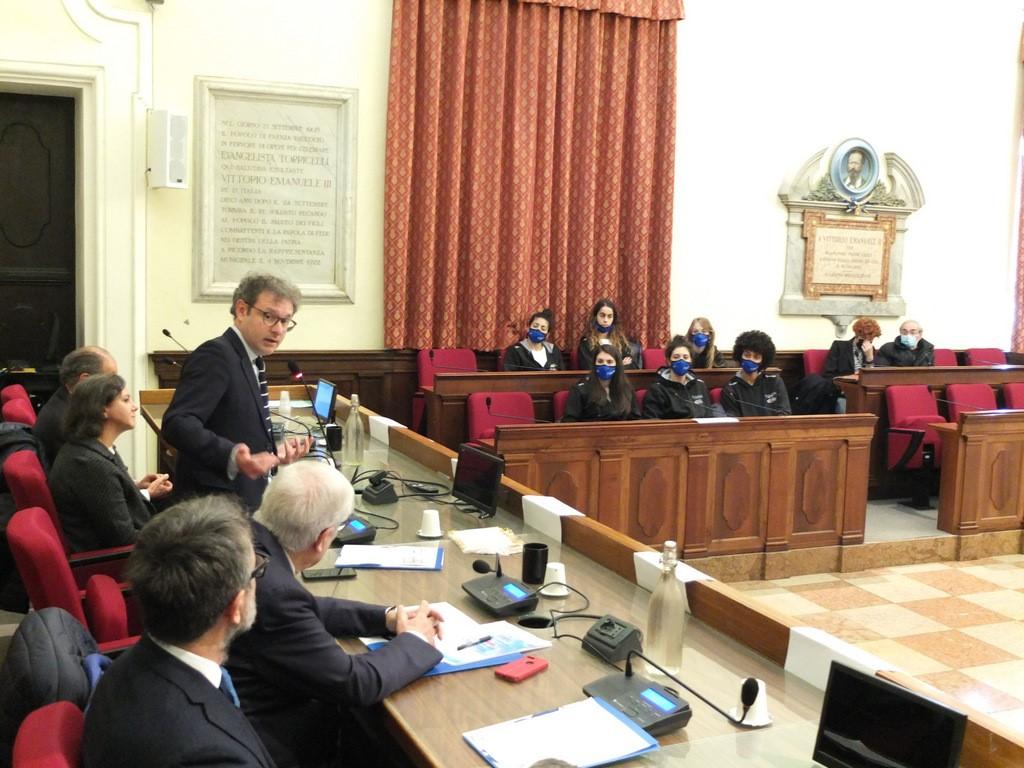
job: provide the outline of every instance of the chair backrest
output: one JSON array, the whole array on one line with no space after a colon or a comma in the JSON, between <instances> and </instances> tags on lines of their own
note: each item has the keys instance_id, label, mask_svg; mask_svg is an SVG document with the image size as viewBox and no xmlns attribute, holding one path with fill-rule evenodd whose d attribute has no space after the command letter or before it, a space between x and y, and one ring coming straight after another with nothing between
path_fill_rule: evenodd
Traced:
<instances>
[{"instance_id":1,"label":"chair backrest","mask_svg":"<svg viewBox=\"0 0 1024 768\"><path fill-rule=\"evenodd\" d=\"M494 437L496 425L534 423L535 417L533 401L527 392L477 392L469 395L467 402L467 421L468 439L473 440L490 439Z\"/></svg>"},{"instance_id":2,"label":"chair backrest","mask_svg":"<svg viewBox=\"0 0 1024 768\"><path fill-rule=\"evenodd\" d=\"M76 585L65 553L47 512L40 507L30 507L16 511L7 528L7 536L16 564L32 605L37 610L51 605L63 608L88 628L81 600L81 594Z\"/></svg>"},{"instance_id":3,"label":"chair backrest","mask_svg":"<svg viewBox=\"0 0 1024 768\"><path fill-rule=\"evenodd\" d=\"M1006 364L1006 359L1005 352L996 348L968 348L966 351L966 364L969 366L984 366L1001 365Z\"/></svg>"},{"instance_id":4,"label":"chair backrest","mask_svg":"<svg viewBox=\"0 0 1024 768\"><path fill-rule=\"evenodd\" d=\"M642 414L643 409L644 401L648 391L646 388L635 390L635 395L638 406Z\"/></svg>"},{"instance_id":5,"label":"chair backrest","mask_svg":"<svg viewBox=\"0 0 1024 768\"><path fill-rule=\"evenodd\" d=\"M933 349L934 366L958 366L959 364L956 354L952 349L944 348L937 348Z\"/></svg>"},{"instance_id":6,"label":"chair backrest","mask_svg":"<svg viewBox=\"0 0 1024 768\"><path fill-rule=\"evenodd\" d=\"M4 421L25 424L31 427L35 426L37 417L34 409L30 401L26 399L16 398L3 403L0 409Z\"/></svg>"},{"instance_id":7,"label":"chair backrest","mask_svg":"<svg viewBox=\"0 0 1024 768\"><path fill-rule=\"evenodd\" d=\"M80 764L81 747L84 725L84 714L77 705L69 701L58 701L36 710L26 717L18 731L14 745L12 768L77 768Z\"/></svg>"},{"instance_id":8,"label":"chair backrest","mask_svg":"<svg viewBox=\"0 0 1024 768\"><path fill-rule=\"evenodd\" d=\"M803 351L803 364L805 376L813 374L821 375L824 371L825 364L828 354L828 350L818 349L811 349Z\"/></svg>"},{"instance_id":9,"label":"chair backrest","mask_svg":"<svg viewBox=\"0 0 1024 768\"><path fill-rule=\"evenodd\" d=\"M569 392L567 389L553 393L552 402L553 417L556 422L561 420L564 415L566 408Z\"/></svg>"},{"instance_id":10,"label":"chair backrest","mask_svg":"<svg viewBox=\"0 0 1024 768\"><path fill-rule=\"evenodd\" d=\"M419 387L426 387L433 386L434 376L438 373L448 373L464 371L472 372L477 371L477 365L475 353L469 348L436 348L421 350L417 354L418 376Z\"/></svg>"},{"instance_id":11,"label":"chair backrest","mask_svg":"<svg viewBox=\"0 0 1024 768\"><path fill-rule=\"evenodd\" d=\"M569 360L570 370L579 370L579 362L578 347L572 347L569 352Z\"/></svg>"},{"instance_id":12,"label":"chair backrest","mask_svg":"<svg viewBox=\"0 0 1024 768\"><path fill-rule=\"evenodd\" d=\"M16 509L25 509L31 507L39 507L45 510L49 516L59 539L66 553L70 552L48 483L45 473L37 455L31 451L23 450L11 454L3 464L3 473L14 500Z\"/></svg>"},{"instance_id":13,"label":"chair backrest","mask_svg":"<svg viewBox=\"0 0 1024 768\"><path fill-rule=\"evenodd\" d=\"M949 384L946 389L946 400L948 401L949 421L955 424L959 422L959 415L964 412L969 412L981 410L993 410L997 408L995 393L989 385L981 383L973 384Z\"/></svg>"},{"instance_id":14,"label":"chair backrest","mask_svg":"<svg viewBox=\"0 0 1024 768\"><path fill-rule=\"evenodd\" d=\"M26 389L20 384L12 384L0 389L0 405L14 399L22 399L30 402L30 398Z\"/></svg>"},{"instance_id":15,"label":"chair backrest","mask_svg":"<svg viewBox=\"0 0 1024 768\"><path fill-rule=\"evenodd\" d=\"M722 392L722 387L716 387L711 389L709 393L712 404L720 404L721 400Z\"/></svg>"},{"instance_id":16,"label":"chair backrest","mask_svg":"<svg viewBox=\"0 0 1024 768\"><path fill-rule=\"evenodd\" d=\"M1014 383L1008 383L1003 385L1002 390L1004 406L1011 409L1024 409L1024 382L1018 382Z\"/></svg>"},{"instance_id":17,"label":"chair backrest","mask_svg":"<svg viewBox=\"0 0 1024 768\"><path fill-rule=\"evenodd\" d=\"M899 427L913 422L916 417L927 416L934 416L936 422L943 420L939 415L936 401L927 385L894 385L886 388L886 398L888 409L888 418L890 427Z\"/></svg>"},{"instance_id":18,"label":"chair backrest","mask_svg":"<svg viewBox=\"0 0 1024 768\"><path fill-rule=\"evenodd\" d=\"M667 364L665 356L664 349L660 348L644 348L642 356L644 369L659 369Z\"/></svg>"}]
</instances>

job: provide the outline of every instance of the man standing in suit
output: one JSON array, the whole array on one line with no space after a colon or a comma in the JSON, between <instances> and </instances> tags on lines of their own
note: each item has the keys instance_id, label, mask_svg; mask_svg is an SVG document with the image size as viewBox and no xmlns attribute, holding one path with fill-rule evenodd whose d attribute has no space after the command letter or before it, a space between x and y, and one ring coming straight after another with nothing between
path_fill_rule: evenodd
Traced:
<instances>
[{"instance_id":1,"label":"man standing in suit","mask_svg":"<svg viewBox=\"0 0 1024 768\"><path fill-rule=\"evenodd\" d=\"M333 540L338 526L353 510L354 492L342 474L325 464L306 461L281 470L266 493L253 523L257 551L270 556L268 571L257 587L257 620L252 630L233 644L228 663L245 712L280 768L335 765L339 734L346 745L346 765L389 765L386 750L372 747L354 748L354 743L368 738L353 722L347 707L365 707L377 702L424 674L439 662L443 656L434 646L434 638L439 634L441 617L423 601L415 611L340 599L315 597L298 581L297 573L319 562ZM387 634L396 636L379 650L349 656L336 642L336 636L375 636Z\"/></svg>"},{"instance_id":2,"label":"man standing in suit","mask_svg":"<svg viewBox=\"0 0 1024 768\"><path fill-rule=\"evenodd\" d=\"M162 433L167 442L179 451L174 481L179 498L210 492L233 492L240 496L251 511L258 507L270 472L279 465L289 463L306 454L310 447L308 438L275 441L271 427L265 358L273 353L296 324L293 318L302 297L296 285L274 275L249 273L234 291L231 310L235 323L219 337L206 342L190 354L162 424Z\"/></svg>"},{"instance_id":3,"label":"man standing in suit","mask_svg":"<svg viewBox=\"0 0 1024 768\"><path fill-rule=\"evenodd\" d=\"M188 501L164 511L142 529L126 571L145 618L145 634L137 645L113 663L100 679L86 716L83 743L83 765L89 768L212 766L245 766L273 768L274 762L238 705L230 678L221 666L232 638L250 627L255 617L255 583L266 569L266 560L255 557L247 515L237 502L221 495Z\"/></svg>"}]
</instances>

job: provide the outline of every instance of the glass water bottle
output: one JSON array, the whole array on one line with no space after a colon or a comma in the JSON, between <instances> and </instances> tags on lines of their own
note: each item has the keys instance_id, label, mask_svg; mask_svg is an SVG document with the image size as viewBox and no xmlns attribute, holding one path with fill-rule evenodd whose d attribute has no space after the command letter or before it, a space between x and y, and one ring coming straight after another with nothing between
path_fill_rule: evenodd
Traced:
<instances>
[{"instance_id":1,"label":"glass water bottle","mask_svg":"<svg viewBox=\"0 0 1024 768\"><path fill-rule=\"evenodd\" d=\"M361 465L364 457L365 441L365 435L363 423L359 413L359 394L352 394L350 398L351 407L344 428L343 463L352 466Z\"/></svg>"},{"instance_id":2,"label":"glass water bottle","mask_svg":"<svg viewBox=\"0 0 1024 768\"><path fill-rule=\"evenodd\" d=\"M660 578L652 594L649 604L644 653L670 673L677 674L681 666L682 648L685 617L685 599L675 575L675 567L677 560L676 541L665 541L661 565L662 569ZM650 671L657 673L656 669Z\"/></svg>"}]
</instances>

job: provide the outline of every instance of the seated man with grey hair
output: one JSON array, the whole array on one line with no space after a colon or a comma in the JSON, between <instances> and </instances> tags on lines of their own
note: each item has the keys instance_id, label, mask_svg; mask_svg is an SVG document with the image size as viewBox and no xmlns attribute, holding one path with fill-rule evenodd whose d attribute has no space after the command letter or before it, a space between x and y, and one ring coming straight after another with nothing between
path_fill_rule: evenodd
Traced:
<instances>
[{"instance_id":1,"label":"seated man with grey hair","mask_svg":"<svg viewBox=\"0 0 1024 768\"><path fill-rule=\"evenodd\" d=\"M90 768L210 766L243 766L273 768L274 762L240 708L229 676L221 667L232 639L253 625L256 583L266 568L266 560L255 555L246 511L236 501L220 495L184 502L153 518L141 531L125 572L144 615L145 633L137 645L115 661L100 679L86 715L83 744L83 765Z\"/></svg>"},{"instance_id":2,"label":"seated man with grey hair","mask_svg":"<svg viewBox=\"0 0 1024 768\"><path fill-rule=\"evenodd\" d=\"M201 493L237 493L252 511L258 507L270 472L280 464L287 464L303 456L310 448L309 438L275 440L270 421L268 382L265 358L273 353L296 324L293 318L301 300L300 290L291 282L271 274L248 273L235 289L230 310L235 321L220 337L207 341L190 354L171 402L162 421L162 436L179 452L174 479L178 499Z\"/></svg>"},{"instance_id":3,"label":"seated man with grey hair","mask_svg":"<svg viewBox=\"0 0 1024 768\"><path fill-rule=\"evenodd\" d=\"M441 618L424 600L415 611L334 598L314 597L300 582L296 574L320 561L331 544L339 524L352 513L355 495L349 482L329 465L305 461L281 469L267 490L253 523L257 551L269 555L270 566L257 588L257 620L252 630L233 644L227 666L233 676L243 708L280 767L335 765L339 736L348 743L361 735L352 731L346 707L364 707L375 703L424 674L439 662L443 655L433 646ZM394 639L379 650L349 656L337 643L335 637L377 635L395 633ZM368 765L387 765L387 755L364 755ZM356 756L349 748L345 762L351 766Z\"/></svg>"},{"instance_id":4,"label":"seated man with grey hair","mask_svg":"<svg viewBox=\"0 0 1024 768\"><path fill-rule=\"evenodd\" d=\"M92 375L117 373L117 365L111 354L100 346L85 346L72 351L63 358L59 371L60 386L39 411L33 432L42 444L47 461L52 464L66 440L64 422L70 399L70 395L80 381Z\"/></svg>"}]
</instances>

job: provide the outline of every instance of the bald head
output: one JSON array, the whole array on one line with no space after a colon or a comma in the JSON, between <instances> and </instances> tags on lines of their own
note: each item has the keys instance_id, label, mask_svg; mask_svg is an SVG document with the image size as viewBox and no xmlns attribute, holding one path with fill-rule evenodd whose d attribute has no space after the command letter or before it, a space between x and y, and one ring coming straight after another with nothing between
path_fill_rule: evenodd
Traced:
<instances>
[{"instance_id":1,"label":"bald head","mask_svg":"<svg viewBox=\"0 0 1024 768\"><path fill-rule=\"evenodd\" d=\"M82 379L92 375L117 373L117 365L112 355L104 348L97 346L85 346L74 350L64 357L61 364L59 374L60 382L70 393Z\"/></svg>"}]
</instances>

